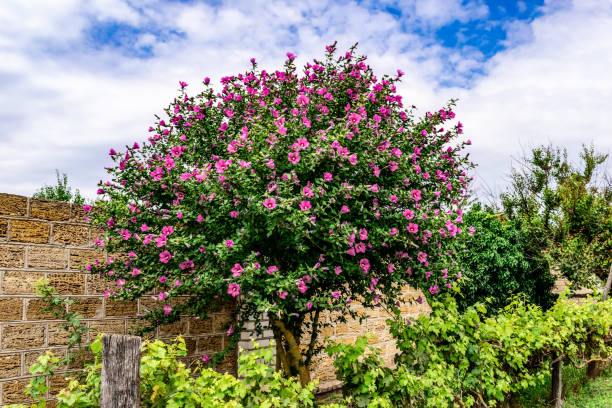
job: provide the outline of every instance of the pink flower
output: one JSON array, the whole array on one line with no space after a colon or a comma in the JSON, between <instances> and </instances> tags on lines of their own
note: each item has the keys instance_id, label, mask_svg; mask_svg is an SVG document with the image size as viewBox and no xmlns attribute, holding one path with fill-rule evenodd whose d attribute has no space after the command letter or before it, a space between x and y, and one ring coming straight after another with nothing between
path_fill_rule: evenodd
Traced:
<instances>
[{"instance_id":1,"label":"pink flower","mask_svg":"<svg viewBox=\"0 0 612 408\"><path fill-rule=\"evenodd\" d=\"M244 271L242 266L239 264L237 262L231 270L233 274L234 277L236 277L240 276L243 272Z\"/></svg>"},{"instance_id":2,"label":"pink flower","mask_svg":"<svg viewBox=\"0 0 612 408\"><path fill-rule=\"evenodd\" d=\"M338 275L342 272L342 268L340 266L336 266L334 269L334 273L337 275Z\"/></svg>"},{"instance_id":3,"label":"pink flower","mask_svg":"<svg viewBox=\"0 0 612 408\"><path fill-rule=\"evenodd\" d=\"M475 231L475 227L474 226L470 226L469 229L469 235L472 235L470 236L474 235Z\"/></svg>"},{"instance_id":4,"label":"pink flower","mask_svg":"<svg viewBox=\"0 0 612 408\"><path fill-rule=\"evenodd\" d=\"M149 227L144 223L143 223L140 228L142 232L147 232L149 229Z\"/></svg>"},{"instance_id":5,"label":"pink flower","mask_svg":"<svg viewBox=\"0 0 612 408\"><path fill-rule=\"evenodd\" d=\"M233 240L229 239L225 241L225 246L229 248L231 248L235 245L234 244Z\"/></svg>"},{"instance_id":6,"label":"pink flower","mask_svg":"<svg viewBox=\"0 0 612 408\"><path fill-rule=\"evenodd\" d=\"M168 296L168 292L160 292L158 295L157 299L160 301L161 301L165 300Z\"/></svg>"},{"instance_id":7,"label":"pink flower","mask_svg":"<svg viewBox=\"0 0 612 408\"><path fill-rule=\"evenodd\" d=\"M305 200L301 202L299 206L301 210L305 211L311 209L312 207L310 201L307 201Z\"/></svg>"},{"instance_id":8,"label":"pink flower","mask_svg":"<svg viewBox=\"0 0 612 408\"><path fill-rule=\"evenodd\" d=\"M90 205L83 205L83 207L82 207L84 212L91 212L92 208Z\"/></svg>"},{"instance_id":9,"label":"pink flower","mask_svg":"<svg viewBox=\"0 0 612 408\"><path fill-rule=\"evenodd\" d=\"M368 259L366 258L362 258L360 261L360 267L363 271L363 272L367 274L370 268L370 264Z\"/></svg>"},{"instance_id":10,"label":"pink flower","mask_svg":"<svg viewBox=\"0 0 612 408\"><path fill-rule=\"evenodd\" d=\"M270 159L266 162L266 166L271 169L274 169L275 168L275 164L274 160Z\"/></svg>"},{"instance_id":11,"label":"pink flower","mask_svg":"<svg viewBox=\"0 0 612 408\"><path fill-rule=\"evenodd\" d=\"M418 252L417 258L419 261L419 262L423 263L427 262L427 254L423 252Z\"/></svg>"},{"instance_id":12,"label":"pink flower","mask_svg":"<svg viewBox=\"0 0 612 408\"><path fill-rule=\"evenodd\" d=\"M166 245L167 241L167 239L165 235L161 235L160 237L155 238L156 243L157 247L162 247Z\"/></svg>"},{"instance_id":13,"label":"pink flower","mask_svg":"<svg viewBox=\"0 0 612 408\"><path fill-rule=\"evenodd\" d=\"M412 210L408 209L407 209L403 211L403 214L406 219L406 220L410 220L410 219L414 218L414 212Z\"/></svg>"},{"instance_id":14,"label":"pink flower","mask_svg":"<svg viewBox=\"0 0 612 408\"><path fill-rule=\"evenodd\" d=\"M392 236L396 235L399 231L398 229L394 227L395 228L391 228L391 231L389 233L390 236Z\"/></svg>"},{"instance_id":15,"label":"pink flower","mask_svg":"<svg viewBox=\"0 0 612 408\"><path fill-rule=\"evenodd\" d=\"M303 280L299 280L296 284L300 293L304 293L306 292L308 288Z\"/></svg>"},{"instance_id":16,"label":"pink flower","mask_svg":"<svg viewBox=\"0 0 612 408\"><path fill-rule=\"evenodd\" d=\"M420 201L421 199L421 191L419 190L412 190L411 193L412 198L416 201Z\"/></svg>"},{"instance_id":17,"label":"pink flower","mask_svg":"<svg viewBox=\"0 0 612 408\"><path fill-rule=\"evenodd\" d=\"M352 247L347 250L347 254L352 255L350 256L354 256L356 255L356 251L354 247Z\"/></svg>"},{"instance_id":18,"label":"pink flower","mask_svg":"<svg viewBox=\"0 0 612 408\"><path fill-rule=\"evenodd\" d=\"M313 307L313 303L311 302L307 302L306 305L307 310L309 310Z\"/></svg>"},{"instance_id":19,"label":"pink flower","mask_svg":"<svg viewBox=\"0 0 612 408\"><path fill-rule=\"evenodd\" d=\"M366 247L364 243L362 242L355 244L355 252L358 253L365 253L366 249Z\"/></svg>"},{"instance_id":20,"label":"pink flower","mask_svg":"<svg viewBox=\"0 0 612 408\"><path fill-rule=\"evenodd\" d=\"M164 226L162 229L162 233L167 236L172 234L174 232L174 228L171 226Z\"/></svg>"},{"instance_id":21,"label":"pink flower","mask_svg":"<svg viewBox=\"0 0 612 408\"><path fill-rule=\"evenodd\" d=\"M121 235L123 239L124 240L128 240L131 236L131 234L129 230L124 229L124 230L121 231Z\"/></svg>"},{"instance_id":22,"label":"pink flower","mask_svg":"<svg viewBox=\"0 0 612 408\"><path fill-rule=\"evenodd\" d=\"M368 238L368 234L366 229L364 228L362 228L359 232L359 239L362 240L367 240Z\"/></svg>"},{"instance_id":23,"label":"pink flower","mask_svg":"<svg viewBox=\"0 0 612 408\"><path fill-rule=\"evenodd\" d=\"M132 273L131 272L132 276L136 276L140 274L142 272L139 269L135 268L133 268Z\"/></svg>"},{"instance_id":24,"label":"pink flower","mask_svg":"<svg viewBox=\"0 0 612 408\"><path fill-rule=\"evenodd\" d=\"M351 154L349 157L349 163L352 165L356 165L357 163L357 155L355 154Z\"/></svg>"},{"instance_id":25,"label":"pink flower","mask_svg":"<svg viewBox=\"0 0 612 408\"><path fill-rule=\"evenodd\" d=\"M267 272L268 274L272 274L278 271L278 267L276 265L272 265L267 268Z\"/></svg>"},{"instance_id":26,"label":"pink flower","mask_svg":"<svg viewBox=\"0 0 612 408\"><path fill-rule=\"evenodd\" d=\"M307 186L302 189L302 194L307 197L310 198L314 195L314 192Z\"/></svg>"},{"instance_id":27,"label":"pink flower","mask_svg":"<svg viewBox=\"0 0 612 408\"><path fill-rule=\"evenodd\" d=\"M286 299L286 297L288 294L288 292L286 291L281 291L283 292L276 291L277 294L279 298L284 299Z\"/></svg>"},{"instance_id":28,"label":"pink flower","mask_svg":"<svg viewBox=\"0 0 612 408\"><path fill-rule=\"evenodd\" d=\"M167 277L163 276L161 276L158 280L159 282L163 284L164 283L166 283L167 279Z\"/></svg>"},{"instance_id":29,"label":"pink flower","mask_svg":"<svg viewBox=\"0 0 612 408\"><path fill-rule=\"evenodd\" d=\"M210 356L206 355L205 354L202 358L202 361L205 363L209 361L210 361Z\"/></svg>"},{"instance_id":30,"label":"pink flower","mask_svg":"<svg viewBox=\"0 0 612 408\"><path fill-rule=\"evenodd\" d=\"M362 118L359 114L352 112L349 116L349 118L348 118L351 124L358 124L362 119Z\"/></svg>"},{"instance_id":31,"label":"pink flower","mask_svg":"<svg viewBox=\"0 0 612 408\"><path fill-rule=\"evenodd\" d=\"M416 234L418 231L418 225L414 223L410 223L407 227L408 231L411 233Z\"/></svg>"},{"instance_id":32,"label":"pink flower","mask_svg":"<svg viewBox=\"0 0 612 408\"><path fill-rule=\"evenodd\" d=\"M309 103L309 99L302 91L299 96L298 94L297 100L297 104L303 106L308 104Z\"/></svg>"},{"instance_id":33,"label":"pink flower","mask_svg":"<svg viewBox=\"0 0 612 408\"><path fill-rule=\"evenodd\" d=\"M345 205L343 205L340 212L343 214L351 212L350 211L350 209Z\"/></svg>"},{"instance_id":34,"label":"pink flower","mask_svg":"<svg viewBox=\"0 0 612 408\"><path fill-rule=\"evenodd\" d=\"M233 218L237 218L239 214L237 211L231 211L230 213L230 217Z\"/></svg>"},{"instance_id":35,"label":"pink flower","mask_svg":"<svg viewBox=\"0 0 612 408\"><path fill-rule=\"evenodd\" d=\"M326 182L327 182L331 181L333 177L331 173L327 172L325 173L324 173L323 177Z\"/></svg>"},{"instance_id":36,"label":"pink flower","mask_svg":"<svg viewBox=\"0 0 612 408\"><path fill-rule=\"evenodd\" d=\"M230 326L227 331L227 333L226 331L227 336L231 336L232 335L234 331L233 329L233 325L230 325Z\"/></svg>"},{"instance_id":37,"label":"pink flower","mask_svg":"<svg viewBox=\"0 0 612 408\"><path fill-rule=\"evenodd\" d=\"M263 206L271 210L272 209L276 208L276 200L273 198L268 198L263 201Z\"/></svg>"},{"instance_id":38,"label":"pink flower","mask_svg":"<svg viewBox=\"0 0 612 408\"><path fill-rule=\"evenodd\" d=\"M429 288L429 292L433 295L435 295L439 290L438 285L435 285Z\"/></svg>"},{"instance_id":39,"label":"pink flower","mask_svg":"<svg viewBox=\"0 0 612 408\"><path fill-rule=\"evenodd\" d=\"M197 222L200 223L202 223L204 221L204 217L200 214L198 214L197 218Z\"/></svg>"},{"instance_id":40,"label":"pink flower","mask_svg":"<svg viewBox=\"0 0 612 408\"><path fill-rule=\"evenodd\" d=\"M238 284L234 283L230 283L228 287L228 289L227 293L234 297L238 296L240 293L240 287Z\"/></svg>"},{"instance_id":41,"label":"pink flower","mask_svg":"<svg viewBox=\"0 0 612 408\"><path fill-rule=\"evenodd\" d=\"M332 291L332 296L336 299L338 299L340 297L340 293L338 291L334 291L333 293Z\"/></svg>"},{"instance_id":42,"label":"pink flower","mask_svg":"<svg viewBox=\"0 0 612 408\"><path fill-rule=\"evenodd\" d=\"M117 284L120 288L121 287L127 282L123 279L119 279L117 282Z\"/></svg>"},{"instance_id":43,"label":"pink flower","mask_svg":"<svg viewBox=\"0 0 612 408\"><path fill-rule=\"evenodd\" d=\"M181 280L176 279L174 282L174 286L177 287L181 286L183 284L179 281Z\"/></svg>"},{"instance_id":44,"label":"pink flower","mask_svg":"<svg viewBox=\"0 0 612 408\"><path fill-rule=\"evenodd\" d=\"M298 152L292 152L288 154L288 160L293 164L297 164L300 160L300 156Z\"/></svg>"},{"instance_id":45,"label":"pink flower","mask_svg":"<svg viewBox=\"0 0 612 408\"><path fill-rule=\"evenodd\" d=\"M164 251L159 254L159 256L160 262L164 263L168 263L170 261L171 257L171 253L167 250Z\"/></svg>"},{"instance_id":46,"label":"pink flower","mask_svg":"<svg viewBox=\"0 0 612 408\"><path fill-rule=\"evenodd\" d=\"M172 306L168 305L167 305L163 307L164 312L164 316L165 314L166 316L170 314L172 309Z\"/></svg>"}]
</instances>

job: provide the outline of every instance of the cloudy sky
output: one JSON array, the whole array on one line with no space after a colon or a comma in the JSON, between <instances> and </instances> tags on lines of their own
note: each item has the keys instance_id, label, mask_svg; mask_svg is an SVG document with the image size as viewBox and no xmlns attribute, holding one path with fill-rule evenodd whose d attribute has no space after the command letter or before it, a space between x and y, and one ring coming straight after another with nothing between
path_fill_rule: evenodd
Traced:
<instances>
[{"instance_id":1,"label":"cloudy sky","mask_svg":"<svg viewBox=\"0 0 612 408\"><path fill-rule=\"evenodd\" d=\"M378 73L394 73L398 68L406 73L401 89L406 104L415 104L421 112L441 107L451 97L460 98L456 112L472 142L471 157L479 165L475 172L479 194L502 191L513 159L531 146L550 142L567 147L575 159L582 143L594 143L597 149L612 154L612 129L610 124L612 97L612 0L545 0L541 1L479 0L432 0L364 1L303 0L187 1L169 0L1 0L0 13L0 192L30 195L44 184L55 184L54 168L69 175L71 185L93 199L97 181L105 177L104 166L109 165L108 149L146 139L148 126L176 94L179 79L197 89L206 75L217 81L223 76L245 70L254 56L264 69L279 68L287 51L294 52L301 63L322 55L325 45L337 40L341 50L356 42Z\"/></svg>"}]
</instances>

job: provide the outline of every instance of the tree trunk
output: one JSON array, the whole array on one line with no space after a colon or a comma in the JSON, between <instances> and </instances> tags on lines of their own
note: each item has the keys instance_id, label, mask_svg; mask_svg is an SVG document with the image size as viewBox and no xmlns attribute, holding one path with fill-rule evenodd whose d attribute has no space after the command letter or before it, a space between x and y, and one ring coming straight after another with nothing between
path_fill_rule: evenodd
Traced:
<instances>
[{"instance_id":1,"label":"tree trunk","mask_svg":"<svg viewBox=\"0 0 612 408\"><path fill-rule=\"evenodd\" d=\"M601 375L604 369L604 363L600 361L594 361L587 364L587 377L592 379L597 377ZM612 263L610 268L605 287L603 293L601 301L606 301L610 291L612 284Z\"/></svg>"},{"instance_id":2,"label":"tree trunk","mask_svg":"<svg viewBox=\"0 0 612 408\"><path fill-rule=\"evenodd\" d=\"M562 368L563 366L562 359L555 354L553 357L553 361L558 359L559 360L553 363L552 372L552 400L555 408L562 408L563 404L562 395Z\"/></svg>"},{"instance_id":3,"label":"tree trunk","mask_svg":"<svg viewBox=\"0 0 612 408\"><path fill-rule=\"evenodd\" d=\"M134 336L115 335L111 334L102 336L102 361L100 407L105 408L128 407L140 407L140 359L141 355L140 350L141 338Z\"/></svg>"},{"instance_id":4,"label":"tree trunk","mask_svg":"<svg viewBox=\"0 0 612 408\"><path fill-rule=\"evenodd\" d=\"M276 328L275 333L275 338L277 345L280 344L281 348L283 371L286 375L297 375L302 386L306 386L310 381L310 373L309 366L304 363L300 347L295 337L282 321L271 317L271 323Z\"/></svg>"}]
</instances>

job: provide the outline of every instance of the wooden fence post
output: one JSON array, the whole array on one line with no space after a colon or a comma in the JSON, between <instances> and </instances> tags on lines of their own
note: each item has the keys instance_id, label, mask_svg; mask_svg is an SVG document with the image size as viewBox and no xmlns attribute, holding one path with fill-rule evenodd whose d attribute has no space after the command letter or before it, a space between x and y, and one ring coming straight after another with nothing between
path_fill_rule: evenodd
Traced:
<instances>
[{"instance_id":1,"label":"wooden fence post","mask_svg":"<svg viewBox=\"0 0 612 408\"><path fill-rule=\"evenodd\" d=\"M558 360L553 363L552 372L552 397L553 403L555 408L562 408L563 404L562 393L562 371L563 363L562 356L558 356L555 352L553 355L553 360Z\"/></svg>"},{"instance_id":2,"label":"wooden fence post","mask_svg":"<svg viewBox=\"0 0 612 408\"><path fill-rule=\"evenodd\" d=\"M102 336L102 363L100 408L140 407L140 360L141 354L140 349L141 341L141 337L110 334Z\"/></svg>"}]
</instances>

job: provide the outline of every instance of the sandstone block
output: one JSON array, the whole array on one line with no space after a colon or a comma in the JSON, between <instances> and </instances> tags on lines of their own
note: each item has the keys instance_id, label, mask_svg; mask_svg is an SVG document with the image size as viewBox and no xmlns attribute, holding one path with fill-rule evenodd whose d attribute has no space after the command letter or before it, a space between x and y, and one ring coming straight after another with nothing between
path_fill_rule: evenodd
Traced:
<instances>
[{"instance_id":1,"label":"sandstone block","mask_svg":"<svg viewBox=\"0 0 612 408\"><path fill-rule=\"evenodd\" d=\"M48 346L64 346L69 344L70 335L67 331L62 328L62 323L59 322L49 323L48 336Z\"/></svg>"},{"instance_id":2,"label":"sandstone block","mask_svg":"<svg viewBox=\"0 0 612 408\"><path fill-rule=\"evenodd\" d=\"M42 299L30 299L26 301L26 320L36 320L55 319L55 315L49 311L44 311L42 310L49 306L49 304L42 301Z\"/></svg>"},{"instance_id":3,"label":"sandstone block","mask_svg":"<svg viewBox=\"0 0 612 408\"><path fill-rule=\"evenodd\" d=\"M85 294L85 275L81 273L52 273L48 274L49 284L56 289L58 293L63 294Z\"/></svg>"},{"instance_id":4,"label":"sandstone block","mask_svg":"<svg viewBox=\"0 0 612 408\"><path fill-rule=\"evenodd\" d=\"M21 375L21 358L20 354L13 354L9 355L0 355L0 379L4 379L14 377Z\"/></svg>"},{"instance_id":5,"label":"sandstone block","mask_svg":"<svg viewBox=\"0 0 612 408\"><path fill-rule=\"evenodd\" d=\"M70 264L70 269L83 270L88 265L94 264L97 258L101 262L105 261L104 252L90 249L70 249L70 254L69 258Z\"/></svg>"},{"instance_id":6,"label":"sandstone block","mask_svg":"<svg viewBox=\"0 0 612 408\"><path fill-rule=\"evenodd\" d=\"M2 289L4 294L34 294L35 292L34 283L45 276L43 273L16 271L6 271L4 274L2 284Z\"/></svg>"},{"instance_id":7,"label":"sandstone block","mask_svg":"<svg viewBox=\"0 0 612 408\"><path fill-rule=\"evenodd\" d=\"M174 336L185 333L187 328L187 322L182 320L172 323L159 326L159 332L161 336L166 336L170 335Z\"/></svg>"},{"instance_id":8,"label":"sandstone block","mask_svg":"<svg viewBox=\"0 0 612 408\"><path fill-rule=\"evenodd\" d=\"M25 251L25 247L17 245L0 244L0 267L19 268L24 267Z\"/></svg>"},{"instance_id":9,"label":"sandstone block","mask_svg":"<svg viewBox=\"0 0 612 408\"><path fill-rule=\"evenodd\" d=\"M64 221L70 219L70 204L66 202L52 200L32 199L30 203L30 216L33 218L55 221Z\"/></svg>"},{"instance_id":10,"label":"sandstone block","mask_svg":"<svg viewBox=\"0 0 612 408\"><path fill-rule=\"evenodd\" d=\"M63 374L57 374L50 377L49 382L50 389L49 391L51 395L56 396L59 392L60 391L68 386L68 381Z\"/></svg>"},{"instance_id":11,"label":"sandstone block","mask_svg":"<svg viewBox=\"0 0 612 408\"><path fill-rule=\"evenodd\" d=\"M53 247L38 247L30 246L28 249L28 263L27 267L41 269L56 269L62 270L67 268L68 264L68 258L66 249Z\"/></svg>"},{"instance_id":12,"label":"sandstone block","mask_svg":"<svg viewBox=\"0 0 612 408\"><path fill-rule=\"evenodd\" d=\"M88 244L89 240L89 230L88 226L68 224L54 224L53 229L53 241L61 244L79 246L84 246Z\"/></svg>"},{"instance_id":13,"label":"sandstone block","mask_svg":"<svg viewBox=\"0 0 612 408\"><path fill-rule=\"evenodd\" d=\"M213 332L212 327L213 329L213 321L211 317L203 319L191 319L189 322L189 334L209 334Z\"/></svg>"},{"instance_id":14,"label":"sandstone block","mask_svg":"<svg viewBox=\"0 0 612 408\"><path fill-rule=\"evenodd\" d=\"M22 315L23 303L22 299L12 298L0 298L0 321L22 320Z\"/></svg>"},{"instance_id":15,"label":"sandstone block","mask_svg":"<svg viewBox=\"0 0 612 408\"><path fill-rule=\"evenodd\" d=\"M7 238L8 226L8 220L4 219L0 219L0 239L5 239Z\"/></svg>"},{"instance_id":16,"label":"sandstone block","mask_svg":"<svg viewBox=\"0 0 612 408\"><path fill-rule=\"evenodd\" d=\"M49 240L50 226L47 222L24 220L11 220L11 227L10 240L15 242L38 243L47 243Z\"/></svg>"},{"instance_id":17,"label":"sandstone block","mask_svg":"<svg viewBox=\"0 0 612 408\"><path fill-rule=\"evenodd\" d=\"M3 327L2 334L2 348L7 349L26 349L43 346L45 342L45 326L41 324L11 324Z\"/></svg>"},{"instance_id":18,"label":"sandstone block","mask_svg":"<svg viewBox=\"0 0 612 408\"><path fill-rule=\"evenodd\" d=\"M27 212L27 197L20 196L11 194L0 193L0 214L5 215L26 216Z\"/></svg>"},{"instance_id":19,"label":"sandstone block","mask_svg":"<svg viewBox=\"0 0 612 408\"><path fill-rule=\"evenodd\" d=\"M104 311L102 298L96 297L89 298L75 298L73 304L69 305L69 311L78 313L85 318L100 318L104 317Z\"/></svg>"},{"instance_id":20,"label":"sandstone block","mask_svg":"<svg viewBox=\"0 0 612 408\"><path fill-rule=\"evenodd\" d=\"M90 340L94 340L98 333L113 334L125 334L125 320L102 320L96 321L89 322L89 327L93 329L89 332Z\"/></svg>"},{"instance_id":21,"label":"sandstone block","mask_svg":"<svg viewBox=\"0 0 612 408\"><path fill-rule=\"evenodd\" d=\"M29 380L15 380L2 383L3 404L10 404L22 402L28 402L32 399L24 393L26 388L29 383Z\"/></svg>"},{"instance_id":22,"label":"sandstone block","mask_svg":"<svg viewBox=\"0 0 612 408\"><path fill-rule=\"evenodd\" d=\"M80 204L71 203L70 221L73 221L71 222L85 223L87 222L84 217L88 214L83 210L83 206Z\"/></svg>"},{"instance_id":23,"label":"sandstone block","mask_svg":"<svg viewBox=\"0 0 612 408\"><path fill-rule=\"evenodd\" d=\"M227 315L215 315L214 318L214 331L219 333L223 333L227 331L229 325L232 321L232 317Z\"/></svg>"},{"instance_id":24,"label":"sandstone block","mask_svg":"<svg viewBox=\"0 0 612 408\"><path fill-rule=\"evenodd\" d=\"M106 299L106 308L105 312L106 316L112 317L125 316L134 316L137 312L137 302L135 302L120 300Z\"/></svg>"},{"instance_id":25,"label":"sandstone block","mask_svg":"<svg viewBox=\"0 0 612 408\"><path fill-rule=\"evenodd\" d=\"M106 290L111 288L116 287L116 283L106 279L98 274L86 274L86 294L103 294Z\"/></svg>"}]
</instances>

